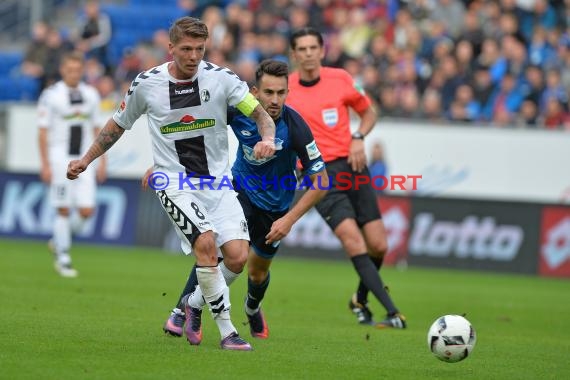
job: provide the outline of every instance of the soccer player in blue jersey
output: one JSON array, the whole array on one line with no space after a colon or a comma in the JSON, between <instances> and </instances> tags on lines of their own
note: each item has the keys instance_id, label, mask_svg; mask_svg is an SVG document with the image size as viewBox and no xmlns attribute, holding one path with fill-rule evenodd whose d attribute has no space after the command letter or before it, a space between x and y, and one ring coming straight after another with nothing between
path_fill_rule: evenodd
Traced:
<instances>
[{"instance_id":1,"label":"soccer player in blue jersey","mask_svg":"<svg viewBox=\"0 0 570 380\"><path fill-rule=\"evenodd\" d=\"M228 121L239 142L236 160L232 168L234 186L248 222L251 246L247 262L248 270L248 292L245 304L245 311L249 321L250 331L253 337L265 339L269 337L269 330L260 306L270 282L270 266L278 248L280 240L288 234L296 221L324 197L329 186L325 166L309 127L296 111L284 105L288 90L288 65L280 61L266 60L260 63L256 72L256 82L251 91L275 122L276 128L276 153L273 157L257 159L252 154L254 145L261 139L256 124L231 108L228 114ZM164 326L164 331L175 336L182 336L184 330L189 341L201 339L201 310L204 304L195 274L191 273L178 304ZM303 183L307 190L291 208L296 189L295 169L298 157L303 168ZM190 316L183 316L184 309L190 312ZM188 321L184 329L184 320Z\"/></svg>"}]
</instances>

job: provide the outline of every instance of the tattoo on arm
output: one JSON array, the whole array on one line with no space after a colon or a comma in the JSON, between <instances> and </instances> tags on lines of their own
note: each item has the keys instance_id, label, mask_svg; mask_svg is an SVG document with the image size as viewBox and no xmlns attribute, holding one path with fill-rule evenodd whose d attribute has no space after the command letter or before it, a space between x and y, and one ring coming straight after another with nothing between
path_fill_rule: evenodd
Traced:
<instances>
[{"instance_id":1,"label":"tattoo on arm","mask_svg":"<svg viewBox=\"0 0 570 380\"><path fill-rule=\"evenodd\" d=\"M275 124L273 120L269 115L262 107L262 106L258 104L250 116L256 123L258 127L259 134L263 137L274 137L276 128L275 129Z\"/></svg>"},{"instance_id":2,"label":"tattoo on arm","mask_svg":"<svg viewBox=\"0 0 570 380\"><path fill-rule=\"evenodd\" d=\"M85 153L85 158L91 162L103 154L114 145L115 142L121 137L124 132L124 129L118 126L115 122L111 120L100 132L86 154Z\"/></svg>"}]
</instances>

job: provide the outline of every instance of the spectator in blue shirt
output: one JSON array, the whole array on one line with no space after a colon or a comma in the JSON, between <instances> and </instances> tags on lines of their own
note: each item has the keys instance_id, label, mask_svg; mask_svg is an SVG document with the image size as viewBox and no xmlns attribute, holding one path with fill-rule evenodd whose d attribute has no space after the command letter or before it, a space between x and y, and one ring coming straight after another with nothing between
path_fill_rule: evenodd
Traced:
<instances>
[{"instance_id":1,"label":"spectator in blue shirt","mask_svg":"<svg viewBox=\"0 0 570 380\"><path fill-rule=\"evenodd\" d=\"M388 181L387 177L388 173L387 164L384 157L384 152L382 144L380 142L376 142L372 148L371 161L369 165L369 169L371 178L382 176L387 179L379 178L374 179L374 187L377 193L380 194L384 193L384 190L379 190L379 188L386 187L390 184L385 182Z\"/></svg>"}]
</instances>

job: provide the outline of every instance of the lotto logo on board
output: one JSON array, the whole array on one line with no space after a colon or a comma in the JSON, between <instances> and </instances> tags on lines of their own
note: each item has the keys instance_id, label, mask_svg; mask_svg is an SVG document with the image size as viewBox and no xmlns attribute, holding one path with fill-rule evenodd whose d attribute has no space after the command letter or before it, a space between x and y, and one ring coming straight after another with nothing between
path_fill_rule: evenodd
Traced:
<instances>
[{"instance_id":1,"label":"lotto logo on board","mask_svg":"<svg viewBox=\"0 0 570 380\"><path fill-rule=\"evenodd\" d=\"M540 275L547 276L570 277L570 207L545 207L542 212L542 216L540 246L539 271Z\"/></svg>"},{"instance_id":2,"label":"lotto logo on board","mask_svg":"<svg viewBox=\"0 0 570 380\"><path fill-rule=\"evenodd\" d=\"M382 217L386 229L388 246L388 252L384 259L384 263L390 265L407 263L408 240L410 224L410 200L405 198L385 197L378 197L378 202L382 213Z\"/></svg>"}]
</instances>

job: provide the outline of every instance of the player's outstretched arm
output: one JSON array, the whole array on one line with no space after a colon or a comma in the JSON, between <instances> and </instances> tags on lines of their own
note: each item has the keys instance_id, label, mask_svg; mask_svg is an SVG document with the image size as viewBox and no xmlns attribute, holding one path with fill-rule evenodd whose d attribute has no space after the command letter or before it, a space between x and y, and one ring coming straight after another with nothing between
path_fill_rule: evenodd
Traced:
<instances>
[{"instance_id":1,"label":"player's outstretched arm","mask_svg":"<svg viewBox=\"0 0 570 380\"><path fill-rule=\"evenodd\" d=\"M262 138L262 141L256 144L254 148L254 154L255 158L264 158L273 156L275 152L275 133L276 129L274 121L261 105L262 104L257 104L250 116L256 123L259 133Z\"/></svg>"},{"instance_id":2,"label":"player's outstretched arm","mask_svg":"<svg viewBox=\"0 0 570 380\"><path fill-rule=\"evenodd\" d=\"M97 158L102 155L121 137L125 130L122 128L111 118L100 132L91 146L84 156L79 160L71 161L68 166L67 173L67 178L72 180L77 178L81 172L85 171L89 164Z\"/></svg>"},{"instance_id":3,"label":"player's outstretched arm","mask_svg":"<svg viewBox=\"0 0 570 380\"><path fill-rule=\"evenodd\" d=\"M107 170L106 155L103 155L99 157L97 169L96 173L96 177L97 183L104 183L107 178ZM94 130L94 134L95 140L101 131L101 129L99 128L95 128Z\"/></svg>"},{"instance_id":4,"label":"player's outstretched arm","mask_svg":"<svg viewBox=\"0 0 570 380\"><path fill-rule=\"evenodd\" d=\"M266 245L280 240L286 236L290 231L292 227L298 220L324 197L329 187L329 178L326 169L324 169L317 173L310 175L312 185L299 199L296 203L284 216L273 223L270 231L266 236Z\"/></svg>"}]
</instances>

